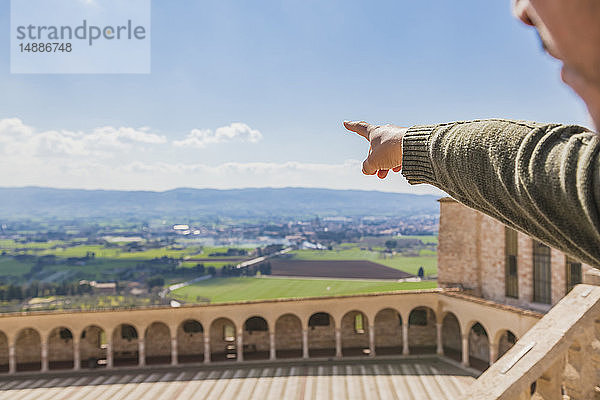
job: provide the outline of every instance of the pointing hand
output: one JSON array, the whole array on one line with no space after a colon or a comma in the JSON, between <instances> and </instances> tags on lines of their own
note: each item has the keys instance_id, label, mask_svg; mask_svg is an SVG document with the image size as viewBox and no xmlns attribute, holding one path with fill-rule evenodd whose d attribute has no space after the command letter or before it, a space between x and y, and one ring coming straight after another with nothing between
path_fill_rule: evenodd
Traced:
<instances>
[{"instance_id":1,"label":"pointing hand","mask_svg":"<svg viewBox=\"0 0 600 400\"><path fill-rule=\"evenodd\" d=\"M400 171L402 163L402 140L408 128L400 127L393 125L372 125L363 121L344 121L345 128L362 136L370 142L369 154L363 163L362 172L367 175L376 175L382 179L386 177L391 168L395 173Z\"/></svg>"}]
</instances>

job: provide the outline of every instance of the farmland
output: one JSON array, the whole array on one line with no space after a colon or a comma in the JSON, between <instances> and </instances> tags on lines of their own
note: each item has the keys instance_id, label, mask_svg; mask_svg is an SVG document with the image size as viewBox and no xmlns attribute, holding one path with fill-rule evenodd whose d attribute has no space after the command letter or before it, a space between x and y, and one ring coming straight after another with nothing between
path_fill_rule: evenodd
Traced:
<instances>
[{"instance_id":1,"label":"farmland","mask_svg":"<svg viewBox=\"0 0 600 400\"><path fill-rule=\"evenodd\" d=\"M367 279L403 279L413 276L400 270L390 268L370 261L354 260L303 260L278 258L271 261L272 271L273 276L321 277L326 278L344 278Z\"/></svg>"}]
</instances>

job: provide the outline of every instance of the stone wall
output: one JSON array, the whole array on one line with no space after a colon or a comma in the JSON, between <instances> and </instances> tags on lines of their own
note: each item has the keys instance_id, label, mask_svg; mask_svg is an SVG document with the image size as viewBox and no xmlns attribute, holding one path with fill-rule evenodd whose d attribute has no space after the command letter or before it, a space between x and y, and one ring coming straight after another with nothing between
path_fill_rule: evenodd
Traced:
<instances>
[{"instance_id":1,"label":"stone wall","mask_svg":"<svg viewBox=\"0 0 600 400\"><path fill-rule=\"evenodd\" d=\"M34 363L41 362L41 338L38 332L31 328L25 328L19 335L16 342L16 355L17 363Z\"/></svg>"},{"instance_id":2,"label":"stone wall","mask_svg":"<svg viewBox=\"0 0 600 400\"><path fill-rule=\"evenodd\" d=\"M341 325L342 348L369 348L369 328L367 319L365 315L357 311L351 311L342 318ZM363 322L363 331L358 333L355 329L355 319L358 314L362 314Z\"/></svg>"},{"instance_id":3,"label":"stone wall","mask_svg":"<svg viewBox=\"0 0 600 400\"><path fill-rule=\"evenodd\" d=\"M409 324L408 333L408 337L409 347L427 347L436 346L437 333L435 313L430 308L423 308L427 310L427 325L419 325Z\"/></svg>"},{"instance_id":4,"label":"stone wall","mask_svg":"<svg viewBox=\"0 0 600 400\"><path fill-rule=\"evenodd\" d=\"M223 353L227 352L227 346L232 345L236 345L237 332L237 328L232 321L226 318L220 318L214 321L210 329L210 339L211 353ZM224 334L225 326L229 324L233 326L233 331L234 341L226 341Z\"/></svg>"},{"instance_id":5,"label":"stone wall","mask_svg":"<svg viewBox=\"0 0 600 400\"><path fill-rule=\"evenodd\" d=\"M138 340L140 334L141 333L137 332L138 338L134 338L128 339L122 337L122 329L123 325L116 327L113 333L112 340L113 351L115 355L114 359L123 358L134 358L138 356L138 351L139 347Z\"/></svg>"},{"instance_id":6,"label":"stone wall","mask_svg":"<svg viewBox=\"0 0 600 400\"><path fill-rule=\"evenodd\" d=\"M106 359L106 349L102 342L102 337L104 333L102 329L96 326L90 326L85 329L85 334L82 333L79 345L82 363L86 363L90 359Z\"/></svg>"},{"instance_id":7,"label":"stone wall","mask_svg":"<svg viewBox=\"0 0 600 400\"><path fill-rule=\"evenodd\" d=\"M8 352L8 341L7 337L4 333L0 332L0 370L5 371L3 370L7 370L8 365L9 361Z\"/></svg>"},{"instance_id":8,"label":"stone wall","mask_svg":"<svg viewBox=\"0 0 600 400\"><path fill-rule=\"evenodd\" d=\"M402 334L402 322L401 317L396 310L390 309L385 309L378 313L375 318L375 347L400 347L403 345Z\"/></svg>"},{"instance_id":9,"label":"stone wall","mask_svg":"<svg viewBox=\"0 0 600 400\"><path fill-rule=\"evenodd\" d=\"M466 289L472 290L475 295L481 295L480 279L478 262L480 258L478 240L478 234L480 227L479 221L482 215L450 199L440 199L440 219L438 247L438 284L442 287L451 287L459 285Z\"/></svg>"},{"instance_id":10,"label":"stone wall","mask_svg":"<svg viewBox=\"0 0 600 400\"><path fill-rule=\"evenodd\" d=\"M145 352L147 357L171 356L171 338L168 326L163 323L159 323L155 322L147 328L145 336Z\"/></svg>"},{"instance_id":11,"label":"stone wall","mask_svg":"<svg viewBox=\"0 0 600 400\"><path fill-rule=\"evenodd\" d=\"M276 349L301 350L302 348L302 324L299 318L291 314L287 314L277 319L275 330Z\"/></svg>"},{"instance_id":12,"label":"stone wall","mask_svg":"<svg viewBox=\"0 0 600 400\"><path fill-rule=\"evenodd\" d=\"M183 328L183 323L178 326L177 334L178 356L183 356L187 355L191 356L196 355L204 355L204 332L190 332L186 333Z\"/></svg>"},{"instance_id":13,"label":"stone wall","mask_svg":"<svg viewBox=\"0 0 600 400\"><path fill-rule=\"evenodd\" d=\"M60 332L62 328L55 328L50 334L48 338L48 358L50 362L55 361L70 361L74 359L74 347L72 338L60 338ZM70 331L66 330L70 333Z\"/></svg>"},{"instance_id":14,"label":"stone wall","mask_svg":"<svg viewBox=\"0 0 600 400\"><path fill-rule=\"evenodd\" d=\"M442 324L442 342L444 347L447 348L458 351L461 351L462 347L462 340L459 323L456 317L452 313L448 313L444 318Z\"/></svg>"}]
</instances>

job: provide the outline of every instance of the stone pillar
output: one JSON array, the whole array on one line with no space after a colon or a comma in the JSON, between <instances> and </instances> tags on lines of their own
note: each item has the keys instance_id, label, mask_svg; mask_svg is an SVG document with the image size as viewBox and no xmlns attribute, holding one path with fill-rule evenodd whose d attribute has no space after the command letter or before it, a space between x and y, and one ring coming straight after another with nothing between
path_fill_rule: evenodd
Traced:
<instances>
[{"instance_id":1,"label":"stone pillar","mask_svg":"<svg viewBox=\"0 0 600 400\"><path fill-rule=\"evenodd\" d=\"M80 353L80 342L79 337L75 336L74 334L73 339L74 355L73 359L74 365L74 370L80 370L81 366Z\"/></svg>"},{"instance_id":2,"label":"stone pillar","mask_svg":"<svg viewBox=\"0 0 600 400\"><path fill-rule=\"evenodd\" d=\"M211 353L210 340L210 336L207 336L205 331L204 338L204 363L210 363L211 361Z\"/></svg>"},{"instance_id":3,"label":"stone pillar","mask_svg":"<svg viewBox=\"0 0 600 400\"><path fill-rule=\"evenodd\" d=\"M489 345L489 364L490 366L497 361L497 356L498 344L490 342Z\"/></svg>"},{"instance_id":4,"label":"stone pillar","mask_svg":"<svg viewBox=\"0 0 600 400\"><path fill-rule=\"evenodd\" d=\"M467 333L466 335L462 335L462 365L466 367L470 366L469 357L469 339L468 341L469 336Z\"/></svg>"},{"instance_id":5,"label":"stone pillar","mask_svg":"<svg viewBox=\"0 0 600 400\"><path fill-rule=\"evenodd\" d=\"M112 339L112 335L107 335L106 354L106 368L113 368L114 364L113 351Z\"/></svg>"},{"instance_id":6,"label":"stone pillar","mask_svg":"<svg viewBox=\"0 0 600 400\"><path fill-rule=\"evenodd\" d=\"M369 335L369 349L370 351L369 356L371 357L375 357L375 326L370 324L368 333Z\"/></svg>"},{"instance_id":7,"label":"stone pillar","mask_svg":"<svg viewBox=\"0 0 600 400\"><path fill-rule=\"evenodd\" d=\"M276 347L275 336L275 332L269 332L270 346L270 360L275 360L276 358Z\"/></svg>"},{"instance_id":8,"label":"stone pillar","mask_svg":"<svg viewBox=\"0 0 600 400\"><path fill-rule=\"evenodd\" d=\"M437 344L437 348L436 352L439 356L444 354L442 336L442 323L436 323Z\"/></svg>"},{"instance_id":9,"label":"stone pillar","mask_svg":"<svg viewBox=\"0 0 600 400\"><path fill-rule=\"evenodd\" d=\"M243 329L239 329L237 333L237 361L241 363L244 359L243 354Z\"/></svg>"},{"instance_id":10,"label":"stone pillar","mask_svg":"<svg viewBox=\"0 0 600 400\"><path fill-rule=\"evenodd\" d=\"M46 338L42 336L41 347L41 372L47 372L49 368L48 367L49 364L48 359L48 343Z\"/></svg>"},{"instance_id":11,"label":"stone pillar","mask_svg":"<svg viewBox=\"0 0 600 400\"><path fill-rule=\"evenodd\" d=\"M308 329L304 328L302 331L302 357L306 359L307 358L309 358L308 336Z\"/></svg>"},{"instance_id":12,"label":"stone pillar","mask_svg":"<svg viewBox=\"0 0 600 400\"><path fill-rule=\"evenodd\" d=\"M340 328L335 327L335 355L338 359L342 357L342 349L341 332L341 328Z\"/></svg>"},{"instance_id":13,"label":"stone pillar","mask_svg":"<svg viewBox=\"0 0 600 400\"><path fill-rule=\"evenodd\" d=\"M145 362L145 343L144 338L138 338L138 365L143 367L146 363Z\"/></svg>"},{"instance_id":14,"label":"stone pillar","mask_svg":"<svg viewBox=\"0 0 600 400\"><path fill-rule=\"evenodd\" d=\"M9 346L9 373L13 375L16 371L16 358L15 345L11 344Z\"/></svg>"},{"instance_id":15,"label":"stone pillar","mask_svg":"<svg viewBox=\"0 0 600 400\"><path fill-rule=\"evenodd\" d=\"M178 363L178 347L177 336L175 336L171 338L171 365L177 365Z\"/></svg>"},{"instance_id":16,"label":"stone pillar","mask_svg":"<svg viewBox=\"0 0 600 400\"><path fill-rule=\"evenodd\" d=\"M402 324L402 329L403 345L403 349L402 354L405 355L410 355L409 346L408 331L409 327L407 322L406 324L406 322Z\"/></svg>"}]
</instances>

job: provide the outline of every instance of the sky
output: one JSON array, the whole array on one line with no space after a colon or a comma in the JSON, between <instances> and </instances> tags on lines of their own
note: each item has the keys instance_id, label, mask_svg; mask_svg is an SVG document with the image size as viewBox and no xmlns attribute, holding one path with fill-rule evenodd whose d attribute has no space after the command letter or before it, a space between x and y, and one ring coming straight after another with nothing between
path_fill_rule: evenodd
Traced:
<instances>
[{"instance_id":1,"label":"sky","mask_svg":"<svg viewBox=\"0 0 600 400\"><path fill-rule=\"evenodd\" d=\"M439 190L427 185L410 186L399 173L384 180L361 174L361 163L368 151L368 142L343 128L342 120L364 120L378 124L391 123L402 126L494 117L591 125L584 104L560 81L560 64L544 53L534 32L511 16L509 0L418 1L318 0L261 1L223 0L152 1L151 34L151 74L10 74L10 1L4 0L0 4L0 88L0 187L41 186L67 188L139 190L166 190L174 188L311 187L441 194ZM92 5L103 0L72 0Z\"/></svg>"}]
</instances>

